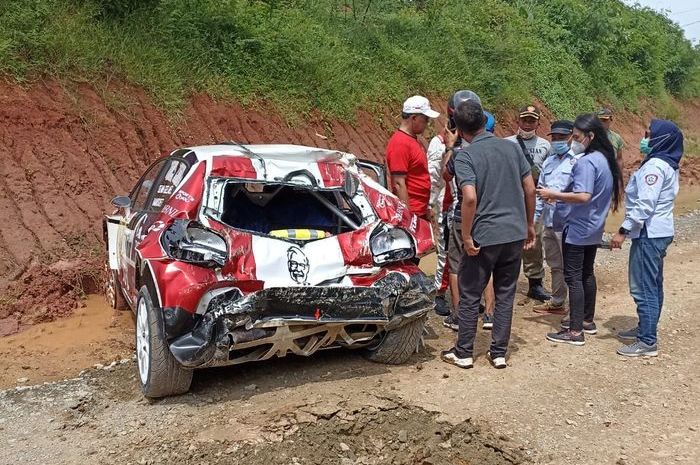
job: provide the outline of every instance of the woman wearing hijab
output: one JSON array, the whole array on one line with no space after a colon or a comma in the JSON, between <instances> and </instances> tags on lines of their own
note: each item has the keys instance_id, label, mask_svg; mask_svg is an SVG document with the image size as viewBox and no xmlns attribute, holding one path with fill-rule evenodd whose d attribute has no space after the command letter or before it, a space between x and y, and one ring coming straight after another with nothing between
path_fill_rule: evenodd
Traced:
<instances>
[{"instance_id":1,"label":"woman wearing hijab","mask_svg":"<svg viewBox=\"0 0 700 465\"><path fill-rule=\"evenodd\" d=\"M613 147L601 122L595 114L587 114L577 117L574 123L572 151L580 156L572 168L570 185L562 192L546 188L538 188L537 193L546 202L563 202L568 204L562 237L562 248L564 263L564 275L569 291L570 319L562 322L562 331L547 334L546 338L552 342L581 346L585 344L584 333L595 334L597 330L594 320L597 289L594 267L596 253L602 239L606 217L611 206L616 211L622 192L622 178Z\"/></svg>"},{"instance_id":2,"label":"woman wearing hijab","mask_svg":"<svg viewBox=\"0 0 700 465\"><path fill-rule=\"evenodd\" d=\"M673 207L679 188L679 163L683 153L683 134L672 121L653 119L649 128L649 137L640 140L640 151L646 156L640 168L630 178L625 191L625 218L618 232L611 241L611 248L620 248L628 236L632 241L629 258L629 281L630 293L636 304L639 321L637 328L619 333L620 338L635 341L616 350L619 355L630 357L657 356L657 327L663 303L663 262L668 247L673 240L674 232Z\"/></svg>"}]
</instances>

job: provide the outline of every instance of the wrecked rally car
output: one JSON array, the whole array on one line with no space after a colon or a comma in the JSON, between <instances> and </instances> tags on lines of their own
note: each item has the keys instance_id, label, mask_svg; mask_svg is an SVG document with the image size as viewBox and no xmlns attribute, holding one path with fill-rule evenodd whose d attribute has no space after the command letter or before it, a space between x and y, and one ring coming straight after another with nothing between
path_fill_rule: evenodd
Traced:
<instances>
[{"instance_id":1,"label":"wrecked rally car","mask_svg":"<svg viewBox=\"0 0 700 465\"><path fill-rule=\"evenodd\" d=\"M129 195L114 198L115 213L105 217L104 230L108 256L107 298L114 308L130 308L136 313L136 347L139 381L146 397L163 397L188 391L194 369L259 361L291 354L308 356L321 349L341 347L363 350L369 360L392 364L405 363L421 344L426 315L433 306L434 286L417 267L417 258L433 250L432 225L410 213L400 201L383 187L384 174L381 165L363 162L346 153L292 145L245 145L231 143L180 149L150 165Z\"/></svg>"}]
</instances>

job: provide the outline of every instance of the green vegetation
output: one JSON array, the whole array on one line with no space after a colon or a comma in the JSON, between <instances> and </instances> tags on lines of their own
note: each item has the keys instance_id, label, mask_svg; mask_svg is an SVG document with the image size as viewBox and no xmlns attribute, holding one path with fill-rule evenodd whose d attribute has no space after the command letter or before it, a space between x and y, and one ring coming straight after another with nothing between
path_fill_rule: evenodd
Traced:
<instances>
[{"instance_id":1,"label":"green vegetation","mask_svg":"<svg viewBox=\"0 0 700 465\"><path fill-rule=\"evenodd\" d=\"M44 76L95 81L117 78L142 86L165 108L176 111L190 92L203 91L248 102L267 101L288 115L316 108L326 115L350 117L357 108L396 102L413 93L445 96L459 88L475 89L493 110L523 104L534 94L560 117L592 110L601 101L634 110L644 98L694 97L700 95L700 51L683 38L682 31L666 17L647 9L627 7L617 0L373 0L16 0L0 4L0 73L25 82Z\"/></svg>"}]
</instances>

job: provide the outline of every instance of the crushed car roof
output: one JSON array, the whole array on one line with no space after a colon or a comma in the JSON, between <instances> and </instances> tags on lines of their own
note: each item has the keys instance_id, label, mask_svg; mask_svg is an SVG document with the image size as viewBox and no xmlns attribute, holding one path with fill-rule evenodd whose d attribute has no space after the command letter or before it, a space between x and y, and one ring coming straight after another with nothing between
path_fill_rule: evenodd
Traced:
<instances>
[{"instance_id":1,"label":"crushed car roof","mask_svg":"<svg viewBox=\"0 0 700 465\"><path fill-rule=\"evenodd\" d=\"M304 170L311 174L319 187L332 188L342 186L346 170L355 159L354 155L338 151L296 145L280 144L260 144L240 145L232 143L213 145L197 146L181 149L172 153L189 158L193 156L197 162L204 162L209 165L208 176L243 178L252 180L273 182L286 178L289 174Z\"/></svg>"},{"instance_id":2,"label":"crushed car roof","mask_svg":"<svg viewBox=\"0 0 700 465\"><path fill-rule=\"evenodd\" d=\"M349 154L338 151L298 145L284 144L220 144L216 145L208 145L188 147L183 150L194 152L198 159L201 160L216 156L224 156L253 158L260 157L267 160L282 159L289 161L308 162L312 161L314 162L325 161L327 162L338 161ZM246 152L246 149L251 152Z\"/></svg>"}]
</instances>

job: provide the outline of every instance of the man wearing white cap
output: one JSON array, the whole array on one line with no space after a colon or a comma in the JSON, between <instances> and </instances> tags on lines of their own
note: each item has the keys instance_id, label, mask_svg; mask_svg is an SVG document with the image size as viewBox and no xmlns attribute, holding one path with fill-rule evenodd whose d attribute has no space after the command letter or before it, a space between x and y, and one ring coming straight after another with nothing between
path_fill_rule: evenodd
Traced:
<instances>
[{"instance_id":1,"label":"man wearing white cap","mask_svg":"<svg viewBox=\"0 0 700 465\"><path fill-rule=\"evenodd\" d=\"M396 195L407 205L412 213L424 219L431 220L432 216L429 206L431 183L426 152L422 144L416 138L424 132L430 119L439 117L439 113L431 109L430 104L427 98L417 95L409 98L403 103L402 118L401 123L388 142L386 150L386 162L390 175L391 180L390 184L392 192Z\"/></svg>"}]
</instances>

